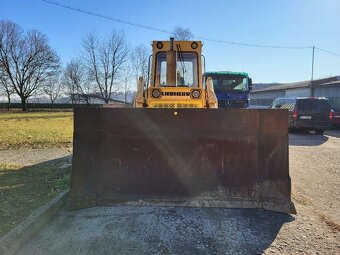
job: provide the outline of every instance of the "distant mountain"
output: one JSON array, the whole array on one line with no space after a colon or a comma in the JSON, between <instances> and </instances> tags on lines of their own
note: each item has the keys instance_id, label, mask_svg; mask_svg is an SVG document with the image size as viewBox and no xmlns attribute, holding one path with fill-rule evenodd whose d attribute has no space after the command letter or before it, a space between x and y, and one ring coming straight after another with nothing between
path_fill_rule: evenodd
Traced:
<instances>
[{"instance_id":1,"label":"distant mountain","mask_svg":"<svg viewBox=\"0 0 340 255\"><path fill-rule=\"evenodd\" d=\"M31 103L50 103L50 99L47 96L43 95L38 95L40 96L31 97L28 102ZM72 97L63 95L58 98L55 103L65 104L70 103L72 102L71 98ZM124 101L125 101L125 93L121 92L117 92L119 93L113 93L111 98L115 100ZM132 102L136 94L136 91L128 91L127 96L127 102ZM16 95L12 95L11 99L11 103L21 103L20 98ZM101 104L105 102L101 99L97 98L93 98L92 100L91 98L91 103L97 104ZM0 103L7 103L7 97L4 96L0 96ZM100 94L98 94L98 97L100 97Z\"/></svg>"}]
</instances>

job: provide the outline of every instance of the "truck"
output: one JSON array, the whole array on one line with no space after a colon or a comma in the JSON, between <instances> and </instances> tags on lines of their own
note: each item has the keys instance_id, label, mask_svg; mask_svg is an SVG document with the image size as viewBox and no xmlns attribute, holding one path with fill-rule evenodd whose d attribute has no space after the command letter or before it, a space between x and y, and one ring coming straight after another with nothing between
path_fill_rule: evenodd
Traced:
<instances>
[{"instance_id":1,"label":"truck","mask_svg":"<svg viewBox=\"0 0 340 255\"><path fill-rule=\"evenodd\" d=\"M208 72L204 74L204 80L205 82L208 76L212 78L214 90L217 97L218 103L218 108L249 108L249 93L252 87L252 80L246 72L219 71L213 72Z\"/></svg>"}]
</instances>

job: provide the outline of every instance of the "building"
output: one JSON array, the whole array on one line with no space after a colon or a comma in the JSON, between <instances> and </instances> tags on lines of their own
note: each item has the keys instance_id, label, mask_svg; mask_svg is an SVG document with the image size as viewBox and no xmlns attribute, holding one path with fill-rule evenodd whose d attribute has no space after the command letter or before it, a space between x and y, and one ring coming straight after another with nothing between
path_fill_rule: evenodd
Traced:
<instances>
[{"instance_id":1,"label":"building","mask_svg":"<svg viewBox=\"0 0 340 255\"><path fill-rule=\"evenodd\" d=\"M311 96L320 97L324 97L328 98L332 106L340 109L340 76L334 76L332 77L315 80L313 82L309 81L304 81L292 83L278 84L271 86L254 87L250 94L250 101L251 105L269 106L274 99L281 97L307 97Z\"/></svg>"}]
</instances>

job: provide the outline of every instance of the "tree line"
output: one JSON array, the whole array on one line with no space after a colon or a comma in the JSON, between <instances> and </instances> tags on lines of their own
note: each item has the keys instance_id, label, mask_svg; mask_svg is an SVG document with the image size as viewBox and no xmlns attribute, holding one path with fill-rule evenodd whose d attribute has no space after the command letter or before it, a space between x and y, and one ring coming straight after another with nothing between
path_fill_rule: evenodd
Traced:
<instances>
[{"instance_id":1,"label":"tree line","mask_svg":"<svg viewBox=\"0 0 340 255\"><path fill-rule=\"evenodd\" d=\"M72 105L81 103L90 104L99 99L107 103L111 100L114 93L125 91L125 103L127 99L127 94L131 89L130 85L132 80L137 81L141 75L147 81L148 69L148 62L151 51L143 43L131 48L123 31L114 29L104 38L100 38L95 31L89 33L83 36L79 53L68 61L64 67L61 64L60 58L55 50L49 45L47 36L41 32L33 29L26 31L14 22L2 20L0 24L0 92L7 97L9 110L12 95L16 94L21 99L21 107L23 111L28 111L27 102L32 96L45 94L53 105L61 94L70 97ZM175 27L172 35L178 39L191 39L193 36L189 29Z\"/></svg>"}]
</instances>

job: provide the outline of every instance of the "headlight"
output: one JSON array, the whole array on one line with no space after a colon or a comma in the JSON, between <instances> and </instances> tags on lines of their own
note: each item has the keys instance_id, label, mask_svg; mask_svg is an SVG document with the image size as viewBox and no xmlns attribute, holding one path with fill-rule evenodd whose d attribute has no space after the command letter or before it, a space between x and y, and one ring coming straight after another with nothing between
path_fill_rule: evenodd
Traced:
<instances>
[{"instance_id":1,"label":"headlight","mask_svg":"<svg viewBox=\"0 0 340 255\"><path fill-rule=\"evenodd\" d=\"M195 99L199 99L201 96L201 90L197 89L193 89L192 91L191 89L191 97Z\"/></svg>"},{"instance_id":2,"label":"headlight","mask_svg":"<svg viewBox=\"0 0 340 255\"><path fill-rule=\"evenodd\" d=\"M152 97L158 99L156 98L160 98L162 94L160 89L153 89L151 93Z\"/></svg>"},{"instance_id":3,"label":"headlight","mask_svg":"<svg viewBox=\"0 0 340 255\"><path fill-rule=\"evenodd\" d=\"M196 49L198 46L197 42L192 42L191 47L192 49Z\"/></svg>"},{"instance_id":4,"label":"headlight","mask_svg":"<svg viewBox=\"0 0 340 255\"><path fill-rule=\"evenodd\" d=\"M157 42L156 46L158 49L162 49L163 47L163 43L161 42Z\"/></svg>"}]
</instances>

